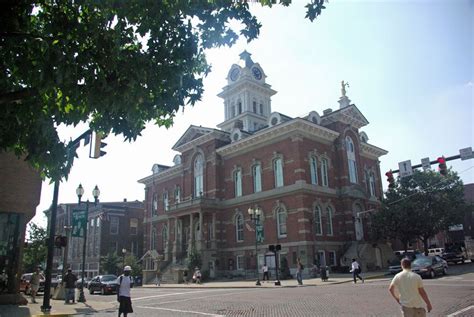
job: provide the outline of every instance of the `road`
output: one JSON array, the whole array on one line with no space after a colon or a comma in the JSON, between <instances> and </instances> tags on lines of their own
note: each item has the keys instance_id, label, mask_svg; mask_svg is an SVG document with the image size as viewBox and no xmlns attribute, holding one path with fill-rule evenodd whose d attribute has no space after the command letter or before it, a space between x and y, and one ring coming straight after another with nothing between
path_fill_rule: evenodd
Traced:
<instances>
[{"instance_id":1,"label":"road","mask_svg":"<svg viewBox=\"0 0 474 317\"><path fill-rule=\"evenodd\" d=\"M349 283L333 285L297 287L290 288L240 289L176 289L154 288L136 288L132 290L132 297L135 312L132 317L166 316L301 316L399 316L399 307L388 292L389 277L356 284ZM474 263L450 267L450 275L430 280L424 280L425 287L434 307L431 316L446 316L457 312L454 316L474 316ZM112 309L94 314L94 316L107 317L116 316L117 311ZM96 296L102 300L114 301L115 296Z\"/></svg>"}]
</instances>

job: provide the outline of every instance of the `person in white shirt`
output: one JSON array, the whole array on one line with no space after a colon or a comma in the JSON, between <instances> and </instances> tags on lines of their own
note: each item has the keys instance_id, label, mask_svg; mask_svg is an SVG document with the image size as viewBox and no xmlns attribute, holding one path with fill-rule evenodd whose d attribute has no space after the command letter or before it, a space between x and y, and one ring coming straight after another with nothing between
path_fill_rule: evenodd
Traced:
<instances>
[{"instance_id":1,"label":"person in white shirt","mask_svg":"<svg viewBox=\"0 0 474 317\"><path fill-rule=\"evenodd\" d=\"M351 269L350 273L351 271L353 273L353 277L354 283L357 283L357 279L355 278L359 278L364 284L364 279L360 276L361 270L359 263L355 260L357 259L352 259Z\"/></svg>"},{"instance_id":2,"label":"person in white shirt","mask_svg":"<svg viewBox=\"0 0 474 317\"><path fill-rule=\"evenodd\" d=\"M123 317L127 317L128 313L133 313L133 309L132 307L130 291L131 285L131 267L125 265L124 270L122 275L118 277L117 281L118 285L117 298L119 303L120 303L118 315L120 317L123 312Z\"/></svg>"},{"instance_id":3,"label":"person in white shirt","mask_svg":"<svg viewBox=\"0 0 474 317\"><path fill-rule=\"evenodd\" d=\"M268 270L269 270L267 265L265 263L262 268L263 274L263 278L264 282L266 279L268 282L269 278L269 274Z\"/></svg>"},{"instance_id":4,"label":"person in white shirt","mask_svg":"<svg viewBox=\"0 0 474 317\"><path fill-rule=\"evenodd\" d=\"M424 289L421 277L417 274L411 271L411 262L408 258L401 259L401 264L403 271L395 275L389 287L389 291L396 301L401 305L403 316L408 317L417 316L423 317L427 315L423 304L426 304L428 313L432 310L432 306L425 290Z\"/></svg>"}]
</instances>

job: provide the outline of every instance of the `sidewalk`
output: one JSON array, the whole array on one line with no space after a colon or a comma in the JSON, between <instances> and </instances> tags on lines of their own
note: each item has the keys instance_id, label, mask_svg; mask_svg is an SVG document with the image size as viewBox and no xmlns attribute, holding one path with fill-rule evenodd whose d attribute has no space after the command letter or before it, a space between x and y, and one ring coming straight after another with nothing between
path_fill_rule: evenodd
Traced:
<instances>
[{"instance_id":1,"label":"sidewalk","mask_svg":"<svg viewBox=\"0 0 474 317\"><path fill-rule=\"evenodd\" d=\"M53 308L49 314L45 314L41 313L42 297L38 304L32 304L30 303L26 306L0 305L0 317L8 317L13 316L17 317L42 316L54 316L59 317L77 315L83 315L92 314L99 311L110 310L116 311L117 303L109 301L104 301L90 300L85 303L65 304L63 300L57 300L51 299L50 304ZM144 285L143 288L178 288L182 289L191 288L282 288L301 287L320 286L352 282L352 274L334 274L330 273L328 282L322 282L320 278L304 279L303 286L298 286L296 279L288 280L281 280L281 286L276 286L273 281L261 281L261 286L255 286L255 280L246 280L212 281L201 284L161 284L160 286L152 285ZM385 272L372 272L362 273L363 278L367 280L373 279L383 278ZM75 297L78 298L78 293ZM29 303L31 298L28 298Z\"/></svg>"}]
</instances>

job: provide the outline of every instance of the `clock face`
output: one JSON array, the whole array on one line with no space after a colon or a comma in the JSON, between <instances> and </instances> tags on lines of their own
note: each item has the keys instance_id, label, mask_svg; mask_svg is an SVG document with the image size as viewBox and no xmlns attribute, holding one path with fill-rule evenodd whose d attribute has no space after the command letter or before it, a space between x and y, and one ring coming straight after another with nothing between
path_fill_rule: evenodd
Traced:
<instances>
[{"instance_id":1,"label":"clock face","mask_svg":"<svg viewBox=\"0 0 474 317\"><path fill-rule=\"evenodd\" d=\"M236 68L232 69L232 70L230 74L230 78L232 81L236 81L240 73L240 72L239 68Z\"/></svg>"},{"instance_id":2,"label":"clock face","mask_svg":"<svg viewBox=\"0 0 474 317\"><path fill-rule=\"evenodd\" d=\"M262 74L261 70L257 67L253 67L252 70L253 76L254 74L255 79L260 80L262 78Z\"/></svg>"}]
</instances>

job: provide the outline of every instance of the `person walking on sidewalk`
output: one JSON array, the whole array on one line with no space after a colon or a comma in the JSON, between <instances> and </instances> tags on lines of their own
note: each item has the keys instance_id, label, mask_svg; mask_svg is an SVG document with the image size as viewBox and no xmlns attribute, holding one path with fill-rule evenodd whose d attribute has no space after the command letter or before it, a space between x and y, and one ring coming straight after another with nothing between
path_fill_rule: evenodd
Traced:
<instances>
[{"instance_id":1,"label":"person walking on sidewalk","mask_svg":"<svg viewBox=\"0 0 474 317\"><path fill-rule=\"evenodd\" d=\"M361 270L361 268L359 264L356 260L355 258L353 259L352 260L351 271L353 275L353 280L354 284L357 283L357 279L355 278L359 278L364 284L364 279L360 276Z\"/></svg>"},{"instance_id":2,"label":"person walking on sidewalk","mask_svg":"<svg viewBox=\"0 0 474 317\"><path fill-rule=\"evenodd\" d=\"M300 258L297 258L296 276L297 282L298 280L298 285L303 285L303 282L302 275L304 267L302 263L301 262Z\"/></svg>"},{"instance_id":3,"label":"person walking on sidewalk","mask_svg":"<svg viewBox=\"0 0 474 317\"><path fill-rule=\"evenodd\" d=\"M39 265L34 273L32 273L32 274L30 282L30 288L32 300L32 303L37 303L35 299L35 297L39 289L41 279L42 280L44 280L44 276L41 271L41 267Z\"/></svg>"},{"instance_id":4,"label":"person walking on sidewalk","mask_svg":"<svg viewBox=\"0 0 474 317\"><path fill-rule=\"evenodd\" d=\"M73 275L71 268L69 268L63 280L65 287L65 304L69 304L70 300L72 300L72 303L75 303L75 284L78 278L74 273Z\"/></svg>"},{"instance_id":5,"label":"person walking on sidewalk","mask_svg":"<svg viewBox=\"0 0 474 317\"><path fill-rule=\"evenodd\" d=\"M265 280L269 281L269 270L267 264L265 263L262 268L263 274L263 279L265 282Z\"/></svg>"},{"instance_id":6,"label":"person walking on sidewalk","mask_svg":"<svg viewBox=\"0 0 474 317\"><path fill-rule=\"evenodd\" d=\"M119 308L118 317L120 317L123 312L123 317L127 317L128 313L133 313L133 309L132 307L130 290L132 281L130 276L131 272L131 267L125 265L124 270L122 275L118 277L117 282L119 286L117 293L117 298L119 303Z\"/></svg>"},{"instance_id":7,"label":"person walking on sidewalk","mask_svg":"<svg viewBox=\"0 0 474 317\"><path fill-rule=\"evenodd\" d=\"M422 278L417 274L411 271L411 262L408 258L401 259L402 272L395 275L389 286L389 291L393 297L401 307L403 316L408 317L422 317L426 316L426 312L424 306L426 304L428 313L432 310L432 306L427 294L423 286ZM398 291L399 295L395 292Z\"/></svg>"}]
</instances>

